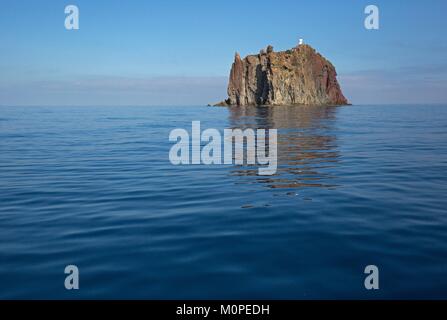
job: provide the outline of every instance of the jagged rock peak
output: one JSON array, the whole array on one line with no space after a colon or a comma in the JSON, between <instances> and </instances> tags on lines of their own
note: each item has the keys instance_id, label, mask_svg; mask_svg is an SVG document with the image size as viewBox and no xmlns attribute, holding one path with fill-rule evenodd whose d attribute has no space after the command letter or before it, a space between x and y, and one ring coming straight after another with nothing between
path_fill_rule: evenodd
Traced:
<instances>
[{"instance_id":1,"label":"jagged rock peak","mask_svg":"<svg viewBox=\"0 0 447 320\"><path fill-rule=\"evenodd\" d=\"M269 45L266 49L255 55L249 55L242 60L237 51L230 73L229 82L227 92L229 98L217 105L225 105L239 106L252 105L345 105L349 103L344 96L337 80L335 67L312 47L306 44L301 44L292 49L273 53L273 47Z\"/></svg>"}]
</instances>

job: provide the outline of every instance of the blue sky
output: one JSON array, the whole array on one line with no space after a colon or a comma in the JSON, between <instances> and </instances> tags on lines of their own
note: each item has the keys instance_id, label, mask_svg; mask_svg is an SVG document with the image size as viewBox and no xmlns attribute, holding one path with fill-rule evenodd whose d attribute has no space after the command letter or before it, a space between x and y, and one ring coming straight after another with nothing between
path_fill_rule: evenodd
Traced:
<instances>
[{"instance_id":1,"label":"blue sky","mask_svg":"<svg viewBox=\"0 0 447 320\"><path fill-rule=\"evenodd\" d=\"M226 97L227 80L235 50L243 56L257 51L271 43L277 51L294 47L300 36L336 65L344 94L354 103L447 103L447 0L407 1L390 0L380 1L347 0L341 1L291 1L287 0L267 1L191 1L43 0L10 0L0 2L0 105L189 105L216 102ZM80 12L80 30L69 31L64 28L64 7L69 4L78 5ZM366 30L363 25L365 16L364 9L367 4L376 4L380 10L380 30Z\"/></svg>"}]
</instances>

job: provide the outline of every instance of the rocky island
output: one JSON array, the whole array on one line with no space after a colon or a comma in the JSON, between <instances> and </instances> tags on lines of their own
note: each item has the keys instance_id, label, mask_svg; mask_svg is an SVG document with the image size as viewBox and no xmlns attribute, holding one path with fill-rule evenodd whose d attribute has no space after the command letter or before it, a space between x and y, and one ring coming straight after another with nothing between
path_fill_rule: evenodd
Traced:
<instances>
[{"instance_id":1,"label":"rocky island","mask_svg":"<svg viewBox=\"0 0 447 320\"><path fill-rule=\"evenodd\" d=\"M336 77L337 75L335 68L329 61L307 44L301 44L296 47L286 51L274 52L272 46L268 46L266 50L261 50L259 54L249 55L242 60L237 52L231 69L227 91L228 95L227 99L217 104L217 106L246 106L267 105L271 106L284 105L344 105L349 104L342 92Z\"/></svg>"}]
</instances>

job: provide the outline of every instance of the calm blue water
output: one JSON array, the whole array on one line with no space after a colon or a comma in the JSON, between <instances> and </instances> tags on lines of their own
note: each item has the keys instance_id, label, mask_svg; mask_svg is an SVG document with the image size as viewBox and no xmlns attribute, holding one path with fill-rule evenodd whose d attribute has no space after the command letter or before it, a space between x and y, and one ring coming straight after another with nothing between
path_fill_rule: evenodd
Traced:
<instances>
[{"instance_id":1,"label":"calm blue water","mask_svg":"<svg viewBox=\"0 0 447 320\"><path fill-rule=\"evenodd\" d=\"M305 298L447 298L447 106L352 106L336 108L295 108L119 107L4 107L0 108L0 298ZM167 156L173 143L168 141L169 131L177 127L190 130L192 120L200 120L203 128L278 128L279 169L276 176L257 176L257 167L226 165L172 166ZM376 264L380 271L380 290L367 292L363 287L365 265ZM80 268L80 291L67 291L64 287L64 267L71 263Z\"/></svg>"}]
</instances>

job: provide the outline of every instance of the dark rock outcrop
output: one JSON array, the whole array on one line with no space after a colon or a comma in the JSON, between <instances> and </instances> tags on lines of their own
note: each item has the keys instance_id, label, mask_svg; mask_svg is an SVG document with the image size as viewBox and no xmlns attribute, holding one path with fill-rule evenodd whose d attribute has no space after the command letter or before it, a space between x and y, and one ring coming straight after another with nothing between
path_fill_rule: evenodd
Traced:
<instances>
[{"instance_id":1,"label":"dark rock outcrop","mask_svg":"<svg viewBox=\"0 0 447 320\"><path fill-rule=\"evenodd\" d=\"M335 68L332 64L308 45L300 45L290 50L279 52L274 52L273 47L269 46L256 55L250 55L242 59L237 52L231 70L227 92L229 98L216 105L244 106L249 105L344 105L349 104L341 90L336 77L337 75Z\"/></svg>"}]
</instances>

